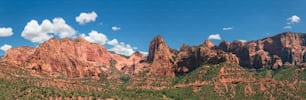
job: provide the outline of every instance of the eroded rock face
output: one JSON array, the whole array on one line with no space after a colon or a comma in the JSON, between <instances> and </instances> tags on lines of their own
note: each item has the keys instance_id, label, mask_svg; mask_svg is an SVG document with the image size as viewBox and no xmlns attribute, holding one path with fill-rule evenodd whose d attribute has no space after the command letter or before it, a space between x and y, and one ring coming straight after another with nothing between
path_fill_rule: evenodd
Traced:
<instances>
[{"instance_id":1,"label":"eroded rock face","mask_svg":"<svg viewBox=\"0 0 306 100\"><path fill-rule=\"evenodd\" d=\"M283 67L283 63L280 57L276 55L273 55L272 60L272 64L271 62L272 66L272 69L277 69L281 67L282 65Z\"/></svg>"},{"instance_id":2,"label":"eroded rock face","mask_svg":"<svg viewBox=\"0 0 306 100\"><path fill-rule=\"evenodd\" d=\"M172 52L171 54L170 49L165 42L161 36L157 36L150 42L149 53L148 57L147 58L147 62L150 63L151 63L150 70L150 74L152 75L169 76L175 76L174 69L174 62L172 56L173 58Z\"/></svg>"},{"instance_id":3,"label":"eroded rock face","mask_svg":"<svg viewBox=\"0 0 306 100\"><path fill-rule=\"evenodd\" d=\"M35 48L31 47L24 46L22 47L12 48L8 50L1 60L2 61L6 62L13 65L17 65L20 66L24 64L25 61L26 63L27 58L33 54L35 50Z\"/></svg>"},{"instance_id":4,"label":"eroded rock face","mask_svg":"<svg viewBox=\"0 0 306 100\"><path fill-rule=\"evenodd\" d=\"M192 46L182 45L179 51L169 48L162 37L158 36L153 39L150 44L148 57L145 57L138 52L135 53L128 58L115 54L109 53L104 46L98 44L90 43L80 37L74 40L68 39L61 39L61 40L53 38L45 42L36 48L24 47L13 48L7 51L7 52L1 61L4 61L10 64L31 69L35 72L40 73L45 73L49 75L64 75L70 77L93 77L98 78L101 73L108 71L110 66L115 66L117 69L130 74L145 72L150 75L168 76L173 77L176 75L190 72L204 64L216 64L224 62L234 64L239 64L245 67L262 68L266 66L276 69L283 65L300 65L306 63L306 54L305 50L306 42L306 34L290 33L284 33L282 34L254 41L247 42L235 41L231 43L224 41L221 42L219 46L215 46L211 41L207 40L202 44L198 46ZM111 63L111 61L115 61L117 63Z\"/></svg>"},{"instance_id":5,"label":"eroded rock face","mask_svg":"<svg viewBox=\"0 0 306 100\"><path fill-rule=\"evenodd\" d=\"M176 54L176 63L177 67L176 69L178 74L182 74L188 72L189 72L199 67L203 64L216 64L223 63L223 62L235 64L239 64L239 60L238 59L235 55L231 53L227 53L221 50L211 48L214 46L205 45L197 46L191 46L183 45L180 50L178 54L177 56Z\"/></svg>"},{"instance_id":6,"label":"eroded rock face","mask_svg":"<svg viewBox=\"0 0 306 100\"><path fill-rule=\"evenodd\" d=\"M210 48L216 47L215 46L215 44L209 40L205 40L203 44L203 46Z\"/></svg>"},{"instance_id":7,"label":"eroded rock face","mask_svg":"<svg viewBox=\"0 0 306 100\"><path fill-rule=\"evenodd\" d=\"M43 43L36 48L26 47L21 47L10 49L6 54L1 61L5 61L13 65L30 69L37 73L45 73L51 76L55 76L62 75L69 77L91 77L98 78L101 73L109 71L111 65L110 61L114 59L117 63L113 66L120 70L123 66L131 66L133 62L138 62L144 58L140 55L135 55L130 58L132 59L125 58L116 54L109 53L105 47L101 45L93 43L90 43L79 36L77 39L73 40L67 38L65 39L59 39L53 38Z\"/></svg>"},{"instance_id":8,"label":"eroded rock face","mask_svg":"<svg viewBox=\"0 0 306 100\"><path fill-rule=\"evenodd\" d=\"M240 61L240 65L242 66L249 67L261 68L265 66L270 66L274 68L279 68L276 66L283 65L279 62L285 63L286 62L293 65L298 65L306 61L305 49L306 41L305 42L306 35L304 34L286 32L275 36L262 39L245 43L241 43L237 42L229 43L224 41L220 43L219 48L227 52L231 52L237 55ZM276 55L274 56L271 55ZM277 64L274 63L276 62Z\"/></svg>"},{"instance_id":9,"label":"eroded rock face","mask_svg":"<svg viewBox=\"0 0 306 100\"><path fill-rule=\"evenodd\" d=\"M120 69L125 73L131 74L135 74L141 72L142 72L143 68L144 66L145 68L145 56L139 52L137 52L133 53L128 59L122 59L120 60L116 59L116 60L119 64L121 66Z\"/></svg>"},{"instance_id":10,"label":"eroded rock face","mask_svg":"<svg viewBox=\"0 0 306 100\"><path fill-rule=\"evenodd\" d=\"M306 44L305 37L306 39L306 34L292 33L286 32L273 37L269 37L272 39L267 38L262 40L265 44L264 49L272 54L277 55L284 61L282 62L289 62L289 63L297 65L302 63L306 61L305 57L304 59L305 53L305 48Z\"/></svg>"},{"instance_id":11,"label":"eroded rock face","mask_svg":"<svg viewBox=\"0 0 306 100\"><path fill-rule=\"evenodd\" d=\"M98 77L98 74L105 70L109 67L111 58L111 55L107 52L106 48L100 45L87 42L87 41L79 37L75 40L68 39L64 39L60 40L53 38L47 41L40 45L28 60L29 64L25 66L34 70L38 72L41 72L51 74L56 74L60 73L66 75L64 76L73 77Z\"/></svg>"},{"instance_id":12,"label":"eroded rock face","mask_svg":"<svg viewBox=\"0 0 306 100\"><path fill-rule=\"evenodd\" d=\"M150 46L149 57L148 55L147 61L152 63L151 66L150 72L152 75L173 76L177 75L178 74L182 74L193 71L195 69L199 67L203 64L216 64L224 62L236 64L240 63L239 62L238 58L233 54L224 52L224 51L213 48L215 47L213 43L207 39L202 45L198 46L192 46L182 45L181 49L178 51L174 50L170 50L170 49L166 44L164 40L159 36L158 36L152 40Z\"/></svg>"}]
</instances>

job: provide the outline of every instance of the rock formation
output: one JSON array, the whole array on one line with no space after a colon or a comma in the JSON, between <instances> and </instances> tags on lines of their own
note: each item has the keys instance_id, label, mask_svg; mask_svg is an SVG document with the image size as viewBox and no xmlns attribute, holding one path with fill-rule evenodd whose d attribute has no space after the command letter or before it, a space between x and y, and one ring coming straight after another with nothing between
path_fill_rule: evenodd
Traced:
<instances>
[{"instance_id":1,"label":"rock formation","mask_svg":"<svg viewBox=\"0 0 306 100\"><path fill-rule=\"evenodd\" d=\"M147 58L147 62L150 63L151 63L150 70L150 74L153 75L170 76L175 76L174 69L174 62L173 55L170 51L170 49L167 45L164 40L161 36L157 36L150 42L149 53L148 57Z\"/></svg>"},{"instance_id":2,"label":"rock formation","mask_svg":"<svg viewBox=\"0 0 306 100\"><path fill-rule=\"evenodd\" d=\"M215 44L209 40L205 40L203 44L203 46L210 48L215 47Z\"/></svg>"},{"instance_id":3,"label":"rock formation","mask_svg":"<svg viewBox=\"0 0 306 100\"><path fill-rule=\"evenodd\" d=\"M182 74L193 71L195 69L199 67L203 64L216 64L224 62L236 64L239 64L239 61L237 57L233 54L224 52L224 51L216 49L214 49L215 45L209 40L206 40L202 45L198 46L191 46L183 45L179 51L173 50L172 50L167 46L165 42L161 37L162 36L158 36L152 40L150 46L149 56L147 58L147 62L152 63L151 66L150 73L153 75L174 76L177 74Z\"/></svg>"},{"instance_id":4,"label":"rock formation","mask_svg":"<svg viewBox=\"0 0 306 100\"><path fill-rule=\"evenodd\" d=\"M138 62L144 57L137 55L139 56L135 56L134 55L132 59L128 59L116 54L109 53L105 47L101 45L93 43L90 43L79 36L77 39L73 40L66 38L67 39L60 39L52 38L38 46L37 48L25 47L21 47L10 49L3 58L2 60L16 66L24 67L32 70L37 73L45 73L49 75L54 76L63 75L69 77L90 77L99 78L99 74L108 71L111 64L110 61L113 60L117 61L115 66L118 70L125 66L131 66L133 63L133 58L134 62Z\"/></svg>"},{"instance_id":5,"label":"rock formation","mask_svg":"<svg viewBox=\"0 0 306 100\"><path fill-rule=\"evenodd\" d=\"M6 62L10 64L20 66L24 64L29 56L34 53L35 49L36 48L24 46L22 47L18 47L9 49L3 57L3 59L1 59L1 61Z\"/></svg>"},{"instance_id":6,"label":"rock formation","mask_svg":"<svg viewBox=\"0 0 306 100\"><path fill-rule=\"evenodd\" d=\"M221 50L216 49L212 48L214 47L214 44L208 40L206 40L203 45L197 46L191 46L183 45L180 50L178 54L176 56L177 71L179 74L183 74L184 73L189 72L199 67L203 64L216 64L224 62L236 64L239 64L239 60L238 59L235 55L231 53L227 53Z\"/></svg>"},{"instance_id":7,"label":"rock formation","mask_svg":"<svg viewBox=\"0 0 306 100\"><path fill-rule=\"evenodd\" d=\"M137 73L142 72L143 68L144 66L145 68L145 62L144 64L145 56L139 52L136 52L132 54L129 58L124 60L125 61L119 60L115 60L120 63L119 65L123 67L119 68L124 72L126 73L133 74Z\"/></svg>"},{"instance_id":8,"label":"rock formation","mask_svg":"<svg viewBox=\"0 0 306 100\"><path fill-rule=\"evenodd\" d=\"M269 37L262 39L245 43L234 41L233 43L229 43L224 41L220 43L219 48L227 52L231 52L237 55L240 61L240 65L242 66L249 67L262 68L265 66L270 66L274 68L278 68L283 63L289 62L287 63L294 65L298 65L306 61L305 48L306 43L305 38L306 38L306 34L293 33L289 32L287 32L271 37Z\"/></svg>"},{"instance_id":9,"label":"rock formation","mask_svg":"<svg viewBox=\"0 0 306 100\"><path fill-rule=\"evenodd\" d=\"M283 67L283 65L282 61L280 57L276 55L273 55L272 60L272 64L271 62L272 66L272 69L277 69L281 67L282 65Z\"/></svg>"},{"instance_id":10,"label":"rock formation","mask_svg":"<svg viewBox=\"0 0 306 100\"><path fill-rule=\"evenodd\" d=\"M60 40L53 38L49 40L40 45L28 60L27 62L28 64L24 67L33 69L38 72L42 72L52 74L56 74L61 73L69 77L92 77L90 76L98 77L98 74L102 72L104 70L103 67L106 68L109 66L109 62L111 59L111 55L107 52L106 48L100 45L87 42L87 41L81 38L78 38L74 41L70 39L64 39Z\"/></svg>"},{"instance_id":11,"label":"rock formation","mask_svg":"<svg viewBox=\"0 0 306 100\"><path fill-rule=\"evenodd\" d=\"M254 41L244 42L239 41L235 41L231 43L224 41L221 42L219 46L215 46L211 41L207 40L200 46L191 46L183 45L179 51L171 50L165 43L163 39L159 36L151 41L149 55L147 59L148 63L152 63L151 68L151 73L160 75L173 76L173 72L176 74L183 74L191 71L197 68L203 64L215 64L225 62L235 64L239 64L244 67L259 68L268 67L272 69L277 69L285 63L293 65L302 65L306 60L305 48L306 42L306 34L303 34L286 32L275 36L262 39ZM158 72L157 69L161 69L163 71ZM162 66L168 66L166 67L160 67Z\"/></svg>"},{"instance_id":12,"label":"rock formation","mask_svg":"<svg viewBox=\"0 0 306 100\"><path fill-rule=\"evenodd\" d=\"M268 67L272 69L277 69L285 64L286 66L293 65L306 65L306 34L286 32L275 36L248 42L234 41L231 43L223 41L217 47L209 40L207 40L202 44L198 46L194 46L182 45L179 51L169 48L164 40L161 36L157 36L150 42L149 53L147 57L145 57L138 52L136 52L128 58L108 52L104 46L86 41L80 37L74 40L68 39L60 39L53 38L43 43L36 48L28 47L23 47L13 48L7 51L1 61L12 65L30 69L37 73L45 73L52 76L64 75L70 77L93 77L98 78L100 74L110 70L110 66L116 67L117 69L130 74L135 74L143 72L150 75L167 76L172 77L190 72L203 65L204 64L216 64L224 62L234 64L239 64L244 67L259 68Z\"/></svg>"}]
</instances>

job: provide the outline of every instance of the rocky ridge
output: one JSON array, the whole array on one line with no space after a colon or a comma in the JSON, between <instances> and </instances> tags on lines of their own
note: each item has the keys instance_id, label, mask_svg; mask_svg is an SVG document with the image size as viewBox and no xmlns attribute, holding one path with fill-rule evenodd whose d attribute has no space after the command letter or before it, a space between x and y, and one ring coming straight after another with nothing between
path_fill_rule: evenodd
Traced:
<instances>
[{"instance_id":1,"label":"rocky ridge","mask_svg":"<svg viewBox=\"0 0 306 100\"><path fill-rule=\"evenodd\" d=\"M247 67L262 68L266 66L275 69L279 68L282 64L286 63L290 65L299 65L303 64L306 60L305 48L306 44L305 37L306 39L306 34L295 33L289 32L285 32L275 36L269 37L262 39L251 41L244 43L239 41L235 41L231 43L224 41L221 42L219 46L220 49L226 52L231 52L235 54L236 54L239 59L241 67L242 66Z\"/></svg>"},{"instance_id":2,"label":"rocky ridge","mask_svg":"<svg viewBox=\"0 0 306 100\"><path fill-rule=\"evenodd\" d=\"M203 64L216 64L224 62L238 64L239 62L238 58L233 54L231 53L227 53L221 50L215 49L214 45L211 41L207 40L202 44L204 45L196 46L191 46L183 45L179 51L173 50L169 48L165 42L161 37L162 36L157 36L152 40L149 49L149 54L147 58L147 63L152 63L150 66L150 74L154 75L169 76L174 76L190 72L197 68L198 67Z\"/></svg>"},{"instance_id":3,"label":"rocky ridge","mask_svg":"<svg viewBox=\"0 0 306 100\"><path fill-rule=\"evenodd\" d=\"M43 43L36 48L28 47L19 47L8 50L7 52L1 61L24 68L30 69L35 73L45 73L52 76L58 76L63 75L69 77L90 77L99 78L99 75L109 71L110 66L113 65L117 69L128 74L133 74L146 73L147 75L160 76L168 76L172 77L190 72L196 69L203 64L218 64L223 62L231 64L238 64L245 67L258 68L268 67L272 69L277 69L284 65L290 66L291 65L305 65L306 59L305 49L306 41L305 42L306 35L297 33L286 32L278 35L248 42L235 41L231 43L229 42L223 41L217 46L209 40L205 40L204 43L197 46L190 46L183 44L179 50L171 49L166 43L164 39L160 36L155 37L150 43L148 56L146 58L138 52L135 53L128 58L123 57L119 55L108 52L104 46L89 42L80 37L74 40L68 39L60 39L53 38Z\"/></svg>"},{"instance_id":4,"label":"rocky ridge","mask_svg":"<svg viewBox=\"0 0 306 100\"><path fill-rule=\"evenodd\" d=\"M165 41L161 36L157 36L151 41L149 55L145 58L141 53L136 52L129 57L124 57L120 55L108 52L104 46L88 42L81 38L73 40L69 39L51 39L36 48L26 47L13 48L9 50L0 62L0 86L2 90L0 98L27 99L32 98L43 99L41 98L55 99L113 99L178 99L182 98L191 99L247 99L290 99L301 100L305 98L305 89L306 83L305 72L306 65L303 60L292 57L294 62L301 61L302 66L291 66L300 64L292 63L281 55L271 52L264 48L266 44L263 44L252 41L246 42L235 41L231 43L224 41L218 46L213 44L210 40L206 40L203 44L196 46L183 45L179 50L175 50L168 47ZM286 48L297 47L302 47L293 49L295 50L303 49L304 44L298 44L292 43ZM273 40L276 36L260 39L263 40L268 39L272 46L279 40ZM287 39L289 35L297 33L282 33L288 41L293 38ZM246 69L240 66L243 64L249 65L243 67L251 67L252 69ZM299 33L295 39L299 38L303 41ZM267 67L277 70L269 70ZM280 48L278 52L283 51ZM292 56L297 54L288 54ZM253 69L254 68L259 68L259 70Z\"/></svg>"},{"instance_id":5,"label":"rocky ridge","mask_svg":"<svg viewBox=\"0 0 306 100\"><path fill-rule=\"evenodd\" d=\"M21 47L10 49L4 56L2 61L9 63L9 64L30 69L35 73L45 73L52 76L56 76L63 75L69 77L88 77L99 78L99 75L109 70L111 60L114 60L118 62L115 66L117 69L121 69L124 66L128 66L132 65L133 59L136 63L144 57L140 54L139 54L131 59L125 58L119 55L109 53L105 47L101 45L93 43L90 43L82 38L80 36L74 40L68 38L59 40L60 39L53 38L43 43L36 48L26 47Z\"/></svg>"}]
</instances>

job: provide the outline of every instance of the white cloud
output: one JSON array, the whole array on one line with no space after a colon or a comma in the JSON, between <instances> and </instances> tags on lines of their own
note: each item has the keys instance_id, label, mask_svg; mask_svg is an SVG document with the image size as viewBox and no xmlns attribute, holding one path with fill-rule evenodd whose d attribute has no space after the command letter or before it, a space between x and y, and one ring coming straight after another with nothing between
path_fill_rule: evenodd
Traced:
<instances>
[{"instance_id":1,"label":"white cloud","mask_svg":"<svg viewBox=\"0 0 306 100\"><path fill-rule=\"evenodd\" d=\"M148 52L140 51L139 52L145 56L149 55L148 54Z\"/></svg>"},{"instance_id":2,"label":"white cloud","mask_svg":"<svg viewBox=\"0 0 306 100\"><path fill-rule=\"evenodd\" d=\"M106 40L108 40L106 35L102 33L100 33L94 30L93 30L89 33L88 34L90 35L86 36L85 34L81 34L81 38L82 37L86 40L93 43L97 43L103 45L108 41Z\"/></svg>"},{"instance_id":3,"label":"white cloud","mask_svg":"<svg viewBox=\"0 0 306 100\"><path fill-rule=\"evenodd\" d=\"M118 54L123 54L121 55L129 56L135 52L133 48L132 48L130 44L125 44L124 42L120 42L120 43L113 46L114 47L108 50L111 51L112 51Z\"/></svg>"},{"instance_id":4,"label":"white cloud","mask_svg":"<svg viewBox=\"0 0 306 100\"><path fill-rule=\"evenodd\" d=\"M41 43L47 40L52 37L54 36L52 35L48 35L50 34L46 32L42 32L42 28L41 27L36 20L30 20L32 21L28 22L23 31L21 35L24 38L31 41L32 42Z\"/></svg>"},{"instance_id":5,"label":"white cloud","mask_svg":"<svg viewBox=\"0 0 306 100\"><path fill-rule=\"evenodd\" d=\"M85 24L90 22L94 22L98 16L94 11L93 11L89 13L81 12L83 13L79 13L81 14L75 18L78 23L81 24Z\"/></svg>"},{"instance_id":6,"label":"white cloud","mask_svg":"<svg viewBox=\"0 0 306 100\"><path fill-rule=\"evenodd\" d=\"M225 28L221 29L225 31L232 30L234 29L231 27L223 27Z\"/></svg>"},{"instance_id":7,"label":"white cloud","mask_svg":"<svg viewBox=\"0 0 306 100\"><path fill-rule=\"evenodd\" d=\"M212 34L210 35L209 35L208 39L215 40L221 40L221 38L220 34Z\"/></svg>"},{"instance_id":8,"label":"white cloud","mask_svg":"<svg viewBox=\"0 0 306 100\"><path fill-rule=\"evenodd\" d=\"M38 21L36 20L32 20L29 22L27 24L22 32L21 36L26 39L32 41L32 42L41 43L51 38L51 37L58 36L61 38L72 37L76 34L76 32L70 25L66 24L65 20L62 18L55 18L51 21L47 19L43 20L43 22L39 25Z\"/></svg>"},{"instance_id":9,"label":"white cloud","mask_svg":"<svg viewBox=\"0 0 306 100\"><path fill-rule=\"evenodd\" d=\"M110 46L114 46L110 49L108 50L111 51L112 51L118 54L125 55L125 56L129 56L135 52L136 49L137 51L137 47L133 47L129 44L124 44L126 43L122 42L119 43L117 39L113 39L113 40L107 42L107 44L112 45ZM149 52L140 51L138 51L144 55L147 55L148 53Z\"/></svg>"},{"instance_id":10,"label":"white cloud","mask_svg":"<svg viewBox=\"0 0 306 100\"><path fill-rule=\"evenodd\" d=\"M112 29L114 31L119 31L121 28L117 26L113 26Z\"/></svg>"},{"instance_id":11,"label":"white cloud","mask_svg":"<svg viewBox=\"0 0 306 100\"><path fill-rule=\"evenodd\" d=\"M13 47L12 46L7 44L5 44L1 46L0 49L5 52L9 49Z\"/></svg>"},{"instance_id":12,"label":"white cloud","mask_svg":"<svg viewBox=\"0 0 306 100\"><path fill-rule=\"evenodd\" d=\"M237 40L244 43L248 41L246 40Z\"/></svg>"},{"instance_id":13,"label":"white cloud","mask_svg":"<svg viewBox=\"0 0 306 100\"><path fill-rule=\"evenodd\" d=\"M94 30L90 32L88 36L84 35L86 34L81 34L81 37L88 41L93 43L97 43L102 45L107 44L111 46L111 48L107 50L111 51L115 52L115 53L127 56L129 56L135 52L136 48L131 46L130 44L127 44L123 42L120 42L116 39L108 40L107 36L105 34L97 32L97 31ZM139 51L142 52L140 53L147 54L146 52Z\"/></svg>"},{"instance_id":14,"label":"white cloud","mask_svg":"<svg viewBox=\"0 0 306 100\"><path fill-rule=\"evenodd\" d=\"M288 21L286 26L282 27L285 29L289 29L293 28L293 25L299 23L301 19L299 16L295 15L292 16L288 18L287 17L287 21Z\"/></svg>"},{"instance_id":15,"label":"white cloud","mask_svg":"<svg viewBox=\"0 0 306 100\"><path fill-rule=\"evenodd\" d=\"M113 46L118 44L118 40L117 39L113 39L113 40L107 42L108 44Z\"/></svg>"},{"instance_id":16,"label":"white cloud","mask_svg":"<svg viewBox=\"0 0 306 100\"><path fill-rule=\"evenodd\" d=\"M13 29L10 27L0 27L0 37L6 37L14 35L13 34Z\"/></svg>"},{"instance_id":17,"label":"white cloud","mask_svg":"<svg viewBox=\"0 0 306 100\"><path fill-rule=\"evenodd\" d=\"M300 18L299 16L295 15L292 16L287 19L289 22L289 24L299 23L301 19Z\"/></svg>"},{"instance_id":18,"label":"white cloud","mask_svg":"<svg viewBox=\"0 0 306 100\"><path fill-rule=\"evenodd\" d=\"M291 26L285 26L282 28L287 29L291 29L293 27Z\"/></svg>"},{"instance_id":19,"label":"white cloud","mask_svg":"<svg viewBox=\"0 0 306 100\"><path fill-rule=\"evenodd\" d=\"M73 37L71 36L75 35L76 31L70 26L66 24L65 20L62 18L54 18L53 21L53 30L51 30L52 33L56 33L62 38L69 37ZM47 28L46 28L47 30L49 29Z\"/></svg>"}]
</instances>

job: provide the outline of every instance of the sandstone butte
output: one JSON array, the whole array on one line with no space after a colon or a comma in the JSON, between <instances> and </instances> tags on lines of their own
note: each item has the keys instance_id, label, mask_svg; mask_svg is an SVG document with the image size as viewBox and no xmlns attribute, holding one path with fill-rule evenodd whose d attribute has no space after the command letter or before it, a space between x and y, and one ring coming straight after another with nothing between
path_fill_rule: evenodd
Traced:
<instances>
[{"instance_id":1,"label":"sandstone butte","mask_svg":"<svg viewBox=\"0 0 306 100\"><path fill-rule=\"evenodd\" d=\"M45 42L41 44L36 48L26 47L20 47L11 49L7 51L2 60L4 62L20 67L30 69L35 73L45 73L51 76L55 76L64 75L68 77L88 77L99 78L99 75L109 70L110 68L110 60L118 61L115 66L118 70L125 66L131 66L134 62L138 62L144 58L143 55L139 54L130 57L131 59L126 58L119 55L108 52L104 46L97 44L89 42L79 37L74 40L66 38L61 40L54 38L52 38Z\"/></svg>"},{"instance_id":2,"label":"sandstone butte","mask_svg":"<svg viewBox=\"0 0 306 100\"><path fill-rule=\"evenodd\" d=\"M29 47L20 47L9 49L1 60L1 62L5 62L11 65L32 70L33 73L44 73L51 76L58 76L63 75L69 77L92 77L98 79L100 75L108 72L112 66L121 71L130 74L135 74L143 72L147 72L148 75L161 76L167 76L174 77L174 76L190 72L204 64L217 64L222 62L239 65L252 68L261 68L268 67L272 69L277 69L285 64L286 66L297 65L305 65L306 59L305 47L306 45L306 34L287 32L285 32L274 36L246 42L237 41L229 42L223 41L217 46L209 40L205 40L204 43L197 46L190 46L183 44L179 50L171 49L166 43L164 39L160 36L155 37L150 43L149 50L149 54L145 56L138 52L135 52L134 54L127 58L120 55L108 52L104 46L89 42L80 37L73 40L68 38L64 39L59 39L53 38L41 44L37 48ZM112 63L113 60L116 63Z\"/></svg>"}]
</instances>

